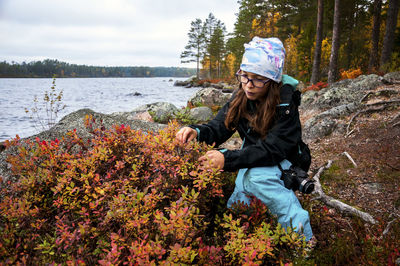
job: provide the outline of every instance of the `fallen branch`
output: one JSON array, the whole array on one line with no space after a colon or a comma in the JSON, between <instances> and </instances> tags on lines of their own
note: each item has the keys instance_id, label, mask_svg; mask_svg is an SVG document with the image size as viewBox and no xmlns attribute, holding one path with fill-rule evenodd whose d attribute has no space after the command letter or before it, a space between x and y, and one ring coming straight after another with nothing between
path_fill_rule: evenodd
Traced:
<instances>
[{"instance_id":1,"label":"fallen branch","mask_svg":"<svg viewBox=\"0 0 400 266\"><path fill-rule=\"evenodd\" d=\"M327 205L334 208L343 213L348 214L352 214L360 218L366 222L373 224L375 224L376 220L369 214L361 211L353 207L325 194L322 189L322 187L319 179L324 170L330 168L332 162L330 159L327 164L319 169L317 173L313 176L313 180L315 181L315 188L313 194L317 194L318 195L316 199L320 200L321 201Z\"/></svg>"},{"instance_id":2,"label":"fallen branch","mask_svg":"<svg viewBox=\"0 0 400 266\"><path fill-rule=\"evenodd\" d=\"M346 152L341 153L344 155L351 161L356 168L357 168L357 165L351 156L345 151Z\"/></svg>"},{"instance_id":3,"label":"fallen branch","mask_svg":"<svg viewBox=\"0 0 400 266\"><path fill-rule=\"evenodd\" d=\"M394 222L399 218L396 218L394 219L388 223L385 229L382 234L382 236L386 235L389 231L391 227L393 222Z\"/></svg>"},{"instance_id":4,"label":"fallen branch","mask_svg":"<svg viewBox=\"0 0 400 266\"><path fill-rule=\"evenodd\" d=\"M382 104L385 104L382 106L373 108L373 107L359 111L351 117L346 129L346 137L348 137L349 136L351 131L349 131L354 119L359 115L363 113L365 113L376 112L385 110L387 107L391 106L392 103L400 103L400 100L395 100L391 101L387 101L376 103L365 105L368 106L374 106Z\"/></svg>"}]
</instances>

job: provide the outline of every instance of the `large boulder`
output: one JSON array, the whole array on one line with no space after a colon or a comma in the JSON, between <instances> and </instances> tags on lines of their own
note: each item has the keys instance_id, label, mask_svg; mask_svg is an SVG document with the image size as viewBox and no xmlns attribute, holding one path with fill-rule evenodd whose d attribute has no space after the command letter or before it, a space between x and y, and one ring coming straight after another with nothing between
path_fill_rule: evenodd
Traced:
<instances>
[{"instance_id":1,"label":"large boulder","mask_svg":"<svg viewBox=\"0 0 400 266\"><path fill-rule=\"evenodd\" d=\"M198 122L205 122L211 120L213 117L213 113L211 109L208 107L204 106L202 107L196 107L191 109L190 112L190 118L195 121Z\"/></svg>"},{"instance_id":2,"label":"large boulder","mask_svg":"<svg viewBox=\"0 0 400 266\"><path fill-rule=\"evenodd\" d=\"M198 80L196 76L193 76L187 79L188 80L180 81L178 80L174 82L174 86L191 87L197 86L197 84Z\"/></svg>"},{"instance_id":3,"label":"large boulder","mask_svg":"<svg viewBox=\"0 0 400 266\"><path fill-rule=\"evenodd\" d=\"M336 82L332 84L332 85L317 92L315 91L309 91L304 93L303 97L302 108L309 109L317 109L324 110L338 106L353 103L359 102L368 90L371 90L379 86L384 85L383 78L374 74L369 75L362 75L354 79L348 79Z\"/></svg>"},{"instance_id":4,"label":"large boulder","mask_svg":"<svg viewBox=\"0 0 400 266\"><path fill-rule=\"evenodd\" d=\"M355 112L360 109L360 104L352 103L348 104L335 107L323 112L318 114L307 120L304 124L303 135L303 139L307 142L329 135L338 127L338 123L337 119L347 116Z\"/></svg>"},{"instance_id":5,"label":"large boulder","mask_svg":"<svg viewBox=\"0 0 400 266\"><path fill-rule=\"evenodd\" d=\"M197 91L188 101L188 105L194 106L195 107L206 106L212 108L216 106L222 106L231 98L232 94L230 93L224 93L220 90L213 88L207 87L209 88L204 88Z\"/></svg>"},{"instance_id":6,"label":"large boulder","mask_svg":"<svg viewBox=\"0 0 400 266\"><path fill-rule=\"evenodd\" d=\"M148 112L152 117L155 122L164 123L168 123L169 120L174 117L174 115L178 110L178 108L174 105L170 103L166 102L155 102L157 103L153 103L140 106L136 108L131 112L130 112L133 117L137 117L141 114Z\"/></svg>"},{"instance_id":7,"label":"large boulder","mask_svg":"<svg viewBox=\"0 0 400 266\"><path fill-rule=\"evenodd\" d=\"M348 122L345 118L350 116L366 108L362 101L368 93L378 90L385 84L397 83L400 78L400 72L387 73L383 78L374 74L368 75L362 75L355 79L350 79L339 81L326 88L319 91L307 91L302 96L302 102L300 109L303 118L309 117L303 124L303 137L307 143L323 137L329 135L333 132L341 134L347 129ZM374 92L373 95L380 95Z\"/></svg>"}]
</instances>

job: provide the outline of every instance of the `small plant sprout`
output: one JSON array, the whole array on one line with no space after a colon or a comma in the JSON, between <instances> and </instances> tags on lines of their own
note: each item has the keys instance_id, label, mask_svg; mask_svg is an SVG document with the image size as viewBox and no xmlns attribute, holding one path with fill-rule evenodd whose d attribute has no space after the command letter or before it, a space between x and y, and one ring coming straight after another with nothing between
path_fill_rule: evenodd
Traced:
<instances>
[{"instance_id":1,"label":"small plant sprout","mask_svg":"<svg viewBox=\"0 0 400 266\"><path fill-rule=\"evenodd\" d=\"M30 114L30 119L32 119L34 123L34 126L37 131L50 129L57 122L58 114L67 107L62 101L63 97L63 90L57 91L55 81L56 79L54 75L50 92L46 90L43 97L43 102L39 102L38 98L35 94L34 101L34 105L32 109L25 108L25 112Z\"/></svg>"}]
</instances>

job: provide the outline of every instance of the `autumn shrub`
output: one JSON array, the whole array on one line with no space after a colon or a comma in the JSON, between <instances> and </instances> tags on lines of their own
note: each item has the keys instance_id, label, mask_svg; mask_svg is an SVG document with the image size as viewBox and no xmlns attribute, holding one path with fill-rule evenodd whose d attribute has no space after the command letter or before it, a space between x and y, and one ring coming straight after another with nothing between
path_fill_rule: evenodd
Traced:
<instances>
[{"instance_id":1,"label":"autumn shrub","mask_svg":"<svg viewBox=\"0 0 400 266\"><path fill-rule=\"evenodd\" d=\"M315 83L317 84L312 84L312 85L307 87L302 90L302 92L310 91L311 90L318 91L322 89L322 88L326 88L328 85L328 83L320 81L320 82Z\"/></svg>"},{"instance_id":2,"label":"autumn shrub","mask_svg":"<svg viewBox=\"0 0 400 266\"><path fill-rule=\"evenodd\" d=\"M237 205L231 209L224 207L233 186L234 174L202 168L197 158L213 147L194 142L183 145L174 140L178 125L172 122L167 128L157 133L136 131L122 125L116 126L111 130L93 129L93 139L84 142L73 130L60 140L46 141L38 139L24 143L17 138L7 142L7 146L18 146L18 152L8 158L13 174L12 178L2 181L0 195L0 262L7 264L87 264L91 265L130 264L146 265L157 264L255 265L264 263L286 263L302 257L305 245L304 238L291 230L286 231L280 227L264 205L254 198L250 206Z\"/></svg>"},{"instance_id":3,"label":"autumn shrub","mask_svg":"<svg viewBox=\"0 0 400 266\"><path fill-rule=\"evenodd\" d=\"M359 67L358 69L340 70L340 78L341 80L348 79L352 79L356 78L361 75L362 75L362 71Z\"/></svg>"}]
</instances>

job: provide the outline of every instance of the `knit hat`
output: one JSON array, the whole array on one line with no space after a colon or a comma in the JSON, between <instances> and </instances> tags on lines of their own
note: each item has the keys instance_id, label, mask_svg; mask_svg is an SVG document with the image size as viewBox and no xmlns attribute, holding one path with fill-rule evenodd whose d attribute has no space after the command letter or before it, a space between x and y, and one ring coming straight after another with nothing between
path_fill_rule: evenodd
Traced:
<instances>
[{"instance_id":1,"label":"knit hat","mask_svg":"<svg viewBox=\"0 0 400 266\"><path fill-rule=\"evenodd\" d=\"M279 83L282 79L282 74L284 63L285 54L285 50L281 41L277 38L263 38L255 37L248 44L244 44L245 50L240 67L241 70L257 74L273 80Z\"/></svg>"}]
</instances>

